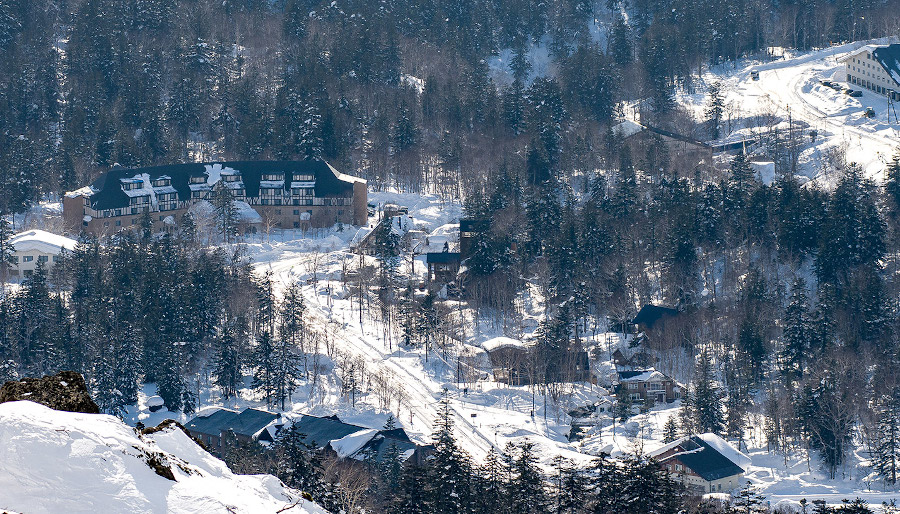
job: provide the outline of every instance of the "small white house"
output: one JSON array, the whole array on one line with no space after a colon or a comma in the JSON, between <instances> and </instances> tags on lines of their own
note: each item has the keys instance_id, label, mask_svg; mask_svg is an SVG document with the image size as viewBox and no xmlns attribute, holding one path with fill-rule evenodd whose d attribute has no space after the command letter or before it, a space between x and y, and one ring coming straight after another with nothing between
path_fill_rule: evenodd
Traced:
<instances>
[{"instance_id":1,"label":"small white house","mask_svg":"<svg viewBox=\"0 0 900 514\"><path fill-rule=\"evenodd\" d=\"M40 230L30 230L14 235L9 242L13 250L12 254L14 262L9 271L10 278L15 279L30 276L34 271L39 263L43 263L46 269L51 268L60 258L60 254L64 251L72 252L78 242L67 237Z\"/></svg>"}]
</instances>

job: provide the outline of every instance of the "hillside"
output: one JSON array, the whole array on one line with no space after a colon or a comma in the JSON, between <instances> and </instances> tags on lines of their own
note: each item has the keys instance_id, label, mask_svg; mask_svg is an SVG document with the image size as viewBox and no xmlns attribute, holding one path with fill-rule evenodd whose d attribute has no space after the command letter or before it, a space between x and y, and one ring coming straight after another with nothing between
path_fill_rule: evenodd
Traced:
<instances>
[{"instance_id":1,"label":"hillside","mask_svg":"<svg viewBox=\"0 0 900 514\"><path fill-rule=\"evenodd\" d=\"M223 462L209 455L178 428L170 427L149 435L141 435L113 416L75 413L56 411L32 402L20 401L0 404L0 509L31 513L86 512L231 513L278 512L318 514L325 512L315 505L300 498L299 492L286 487L270 475L237 475L232 473Z\"/></svg>"}]
</instances>

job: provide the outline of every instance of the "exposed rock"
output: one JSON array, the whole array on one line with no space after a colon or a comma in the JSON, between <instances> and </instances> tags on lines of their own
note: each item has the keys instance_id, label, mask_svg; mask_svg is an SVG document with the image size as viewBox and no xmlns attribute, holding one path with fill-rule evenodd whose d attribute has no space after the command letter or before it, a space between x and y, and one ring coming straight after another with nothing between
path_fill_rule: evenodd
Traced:
<instances>
[{"instance_id":1,"label":"exposed rock","mask_svg":"<svg viewBox=\"0 0 900 514\"><path fill-rule=\"evenodd\" d=\"M55 375L46 376L41 378L24 378L18 381L8 381L0 387L0 403L23 400L27 400L41 404L56 410L94 414L100 412L99 407L91 398L82 375L73 371L61 371Z\"/></svg>"}]
</instances>

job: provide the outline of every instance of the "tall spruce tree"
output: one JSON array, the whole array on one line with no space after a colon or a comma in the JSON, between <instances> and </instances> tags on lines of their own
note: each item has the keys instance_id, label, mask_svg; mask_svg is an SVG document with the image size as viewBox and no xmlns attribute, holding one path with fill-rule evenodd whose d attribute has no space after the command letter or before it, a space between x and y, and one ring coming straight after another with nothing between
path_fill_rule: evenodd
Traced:
<instances>
[{"instance_id":1,"label":"tall spruce tree","mask_svg":"<svg viewBox=\"0 0 900 514\"><path fill-rule=\"evenodd\" d=\"M712 357L708 350L704 350L698 357L692 382L690 401L696 425L697 430L701 432L709 432L721 434L724 428L724 417L720 392L712 365Z\"/></svg>"}]
</instances>

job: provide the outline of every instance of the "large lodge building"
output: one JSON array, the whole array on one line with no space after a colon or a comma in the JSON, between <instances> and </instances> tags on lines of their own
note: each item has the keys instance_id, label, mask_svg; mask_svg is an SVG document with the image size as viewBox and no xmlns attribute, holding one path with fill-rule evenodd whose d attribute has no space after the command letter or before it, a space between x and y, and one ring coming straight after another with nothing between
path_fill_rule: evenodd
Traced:
<instances>
[{"instance_id":1,"label":"large lodge building","mask_svg":"<svg viewBox=\"0 0 900 514\"><path fill-rule=\"evenodd\" d=\"M365 180L340 173L324 160L307 160L303 161L260 161L180 164L132 169L117 167L103 174L89 186L67 193L63 200L64 219L68 230L76 233L82 231L98 234L110 233L137 225L145 212L149 212L153 222L159 226L167 222L175 222L195 204L212 201L218 188L225 188L230 192L238 211L254 211L272 228L320 228L338 223L365 225L367 221L367 192Z\"/></svg>"}]
</instances>

